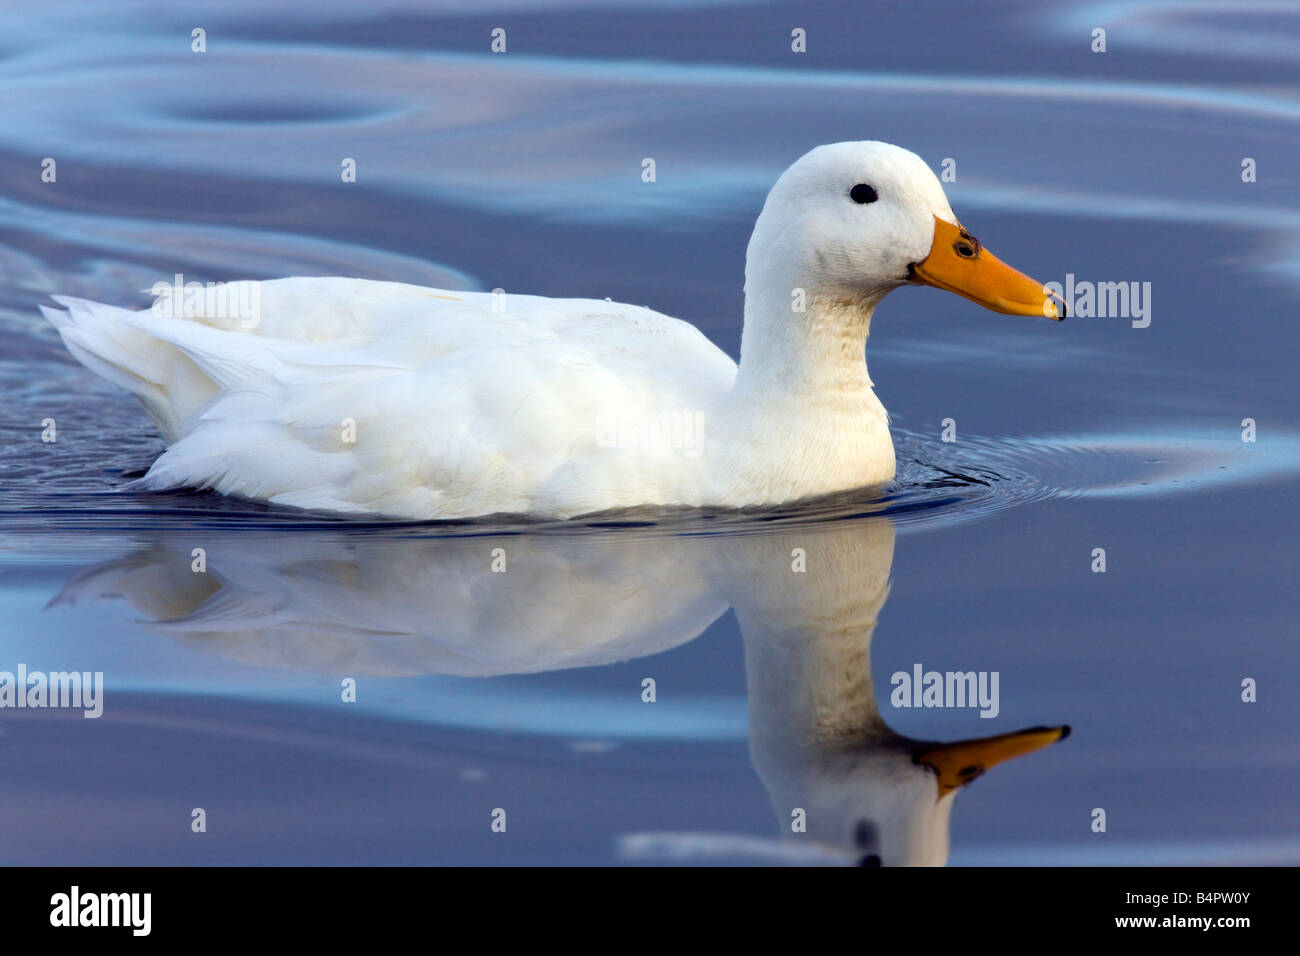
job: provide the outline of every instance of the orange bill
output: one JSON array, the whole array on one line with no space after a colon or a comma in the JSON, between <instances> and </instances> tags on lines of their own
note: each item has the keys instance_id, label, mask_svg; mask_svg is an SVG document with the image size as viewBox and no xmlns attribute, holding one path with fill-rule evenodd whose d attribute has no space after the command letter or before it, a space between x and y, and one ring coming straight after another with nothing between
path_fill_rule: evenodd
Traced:
<instances>
[{"instance_id":1,"label":"orange bill","mask_svg":"<svg viewBox=\"0 0 1300 956\"><path fill-rule=\"evenodd\" d=\"M1003 761L1032 752L1065 738L1071 732L1069 726L1037 727L1005 734L935 745L918 751L913 759L936 773L940 798L977 778L989 768Z\"/></svg>"},{"instance_id":2,"label":"orange bill","mask_svg":"<svg viewBox=\"0 0 1300 956\"><path fill-rule=\"evenodd\" d=\"M935 217L935 230L931 250L925 259L911 266L911 278L916 281L955 293L994 311L1018 315L1043 315L1059 321L1065 317L1065 306L1039 282L1001 262L962 227Z\"/></svg>"}]
</instances>

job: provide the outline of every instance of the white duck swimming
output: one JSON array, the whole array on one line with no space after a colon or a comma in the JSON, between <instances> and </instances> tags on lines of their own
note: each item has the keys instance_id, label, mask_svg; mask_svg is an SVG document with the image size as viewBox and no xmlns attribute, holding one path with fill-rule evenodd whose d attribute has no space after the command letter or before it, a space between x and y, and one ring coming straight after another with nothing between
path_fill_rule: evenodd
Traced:
<instances>
[{"instance_id":1,"label":"white duck swimming","mask_svg":"<svg viewBox=\"0 0 1300 956\"><path fill-rule=\"evenodd\" d=\"M693 326L645 308L595 300L455 292L347 278L300 278L229 284L220 302L181 317L55 296L67 312L42 307L73 355L95 372L137 394L170 445L137 485L152 489L195 487L297 507L430 519L509 513L560 517L643 505L740 506L772 504L882 483L895 476L895 459L885 410L873 392L863 355L873 309L890 290L910 282L936 285L1003 313L1063 317L1041 284L998 261L960 226L937 179L917 155L889 143L855 142L817 147L783 173L766 199L746 252L744 325L739 366ZM228 303L253 303L251 316Z\"/></svg>"}]
</instances>

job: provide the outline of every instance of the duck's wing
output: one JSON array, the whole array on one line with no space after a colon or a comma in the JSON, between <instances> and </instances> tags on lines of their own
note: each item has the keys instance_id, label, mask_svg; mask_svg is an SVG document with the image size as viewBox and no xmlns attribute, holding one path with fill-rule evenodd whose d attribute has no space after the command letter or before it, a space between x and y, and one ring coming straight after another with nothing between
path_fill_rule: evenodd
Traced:
<instances>
[{"instance_id":1,"label":"duck's wing","mask_svg":"<svg viewBox=\"0 0 1300 956\"><path fill-rule=\"evenodd\" d=\"M182 424L220 392L224 380L247 377L267 355L267 342L273 339L278 346L382 341L385 329L401 321L408 311L430 301L462 301L466 293L423 288L406 284L337 278L293 278L267 281L238 281L184 291L161 284L151 309L138 311L69 296L53 296L64 310L40 306L74 357L96 373L138 396L170 444L182 436ZM172 339L192 341L193 351L176 345Z\"/></svg>"},{"instance_id":2,"label":"duck's wing","mask_svg":"<svg viewBox=\"0 0 1300 956\"><path fill-rule=\"evenodd\" d=\"M507 512L564 514L628 503L678 500L681 490L670 486L690 470L679 465L656 472L654 450L610 440L610 422L667 421L706 414L734 381L735 365L694 327L651 310L604 301L453 292L355 280L297 279L260 283L256 325L234 316L178 318L66 300L72 320L60 328L74 353L108 367L147 403L174 442L140 483L149 488L195 486L294 506L428 518Z\"/></svg>"}]
</instances>

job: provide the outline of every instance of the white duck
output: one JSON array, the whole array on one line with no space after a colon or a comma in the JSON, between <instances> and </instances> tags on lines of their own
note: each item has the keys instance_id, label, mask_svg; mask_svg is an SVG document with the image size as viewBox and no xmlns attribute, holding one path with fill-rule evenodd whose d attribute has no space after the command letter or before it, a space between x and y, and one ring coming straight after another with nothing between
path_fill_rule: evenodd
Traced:
<instances>
[{"instance_id":1,"label":"white duck","mask_svg":"<svg viewBox=\"0 0 1300 956\"><path fill-rule=\"evenodd\" d=\"M740 506L772 504L883 483L896 473L886 411L873 392L863 355L873 309L890 290L910 282L937 285L1002 313L1063 317L1041 284L1001 263L959 225L936 178L917 155L880 141L818 146L785 171L767 197L747 249L744 326L739 366L691 325L647 309L605 301L451 292L354 278L297 278L227 285L222 301L186 302L186 316L131 310L57 296L67 312L43 308L73 355L94 371L138 395L170 445L138 484L151 490L192 486L297 507L431 519L506 513L562 517L641 505Z\"/></svg>"}]
</instances>

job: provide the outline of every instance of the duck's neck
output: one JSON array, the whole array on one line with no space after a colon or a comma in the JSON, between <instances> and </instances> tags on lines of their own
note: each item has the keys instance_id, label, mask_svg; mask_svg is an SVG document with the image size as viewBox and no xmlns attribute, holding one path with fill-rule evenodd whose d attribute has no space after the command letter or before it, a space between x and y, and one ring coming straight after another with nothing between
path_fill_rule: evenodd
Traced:
<instances>
[{"instance_id":1,"label":"duck's neck","mask_svg":"<svg viewBox=\"0 0 1300 956\"><path fill-rule=\"evenodd\" d=\"M894 457L885 410L873 392L864 354L873 310L885 293L853 294L808 289L800 303L797 281L784 280L777 272L747 276L745 318L739 369L726 411L732 444L728 452L723 492L745 488L765 501L784 501L881 483L894 477Z\"/></svg>"},{"instance_id":2,"label":"duck's neck","mask_svg":"<svg viewBox=\"0 0 1300 956\"><path fill-rule=\"evenodd\" d=\"M787 532L758 541L740 539L718 552L729 565L728 600L733 606L744 637L752 749L791 757L897 739L879 714L871 667L870 643L889 590L896 530L889 518L855 521L851 530Z\"/></svg>"},{"instance_id":3,"label":"duck's neck","mask_svg":"<svg viewBox=\"0 0 1300 956\"><path fill-rule=\"evenodd\" d=\"M836 290L801 289L795 281L785 282L772 275L748 278L746 285L745 316L737 388L752 395L767 394L814 404L845 399L872 388L865 360L865 347L874 310L885 293L852 293Z\"/></svg>"}]
</instances>

